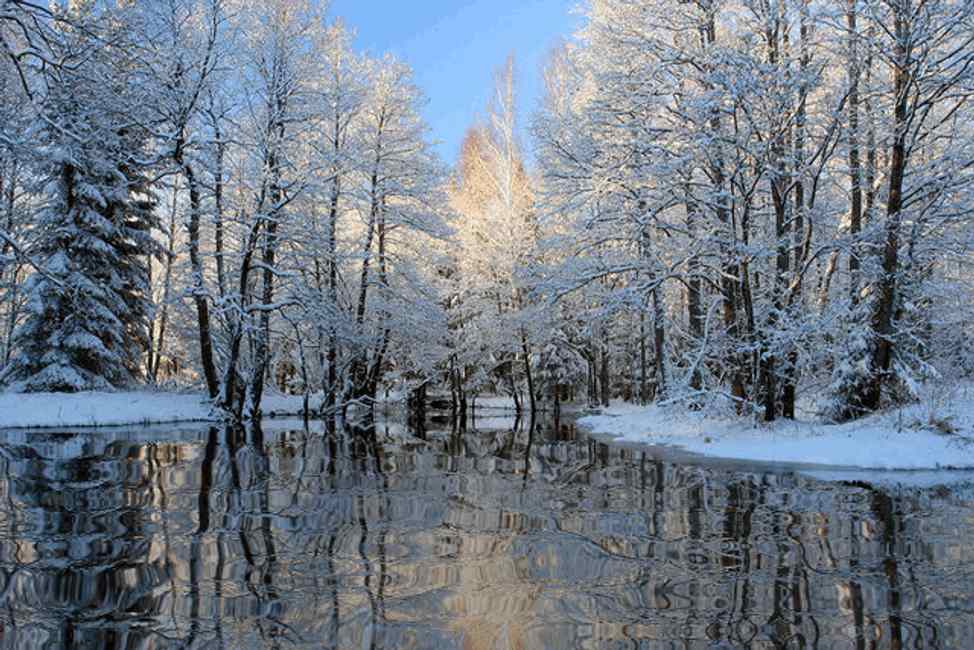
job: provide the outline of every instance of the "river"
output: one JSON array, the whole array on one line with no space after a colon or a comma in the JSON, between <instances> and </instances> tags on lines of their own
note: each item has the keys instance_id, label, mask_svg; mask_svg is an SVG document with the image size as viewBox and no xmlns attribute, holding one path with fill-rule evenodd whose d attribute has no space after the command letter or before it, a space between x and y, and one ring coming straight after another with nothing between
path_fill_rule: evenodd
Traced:
<instances>
[{"instance_id":1,"label":"river","mask_svg":"<svg viewBox=\"0 0 974 650\"><path fill-rule=\"evenodd\" d=\"M3 648L447 648L974 648L974 487L882 488L859 481L829 482L795 469L679 458L654 449L617 446L589 437L568 420L534 426L500 417L480 419L464 428L432 423L420 430L386 420L329 435L316 425L277 421L246 429L182 426L67 432L0 433L0 639Z\"/></svg>"}]
</instances>

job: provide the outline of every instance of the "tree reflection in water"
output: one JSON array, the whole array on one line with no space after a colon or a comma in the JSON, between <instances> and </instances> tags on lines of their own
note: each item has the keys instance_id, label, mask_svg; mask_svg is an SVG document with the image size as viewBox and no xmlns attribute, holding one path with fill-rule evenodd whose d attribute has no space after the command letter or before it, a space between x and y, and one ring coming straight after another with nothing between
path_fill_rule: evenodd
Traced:
<instances>
[{"instance_id":1,"label":"tree reflection in water","mask_svg":"<svg viewBox=\"0 0 974 650\"><path fill-rule=\"evenodd\" d=\"M531 423L485 417L474 424L407 435L395 422L367 422L336 429L275 422L260 427L63 433L4 434L0 440L0 543L2 647L32 648L305 647L314 648L614 648L618 647L965 648L974 637L974 501L971 490L883 490L864 484L828 484L789 470L695 462L604 444L576 431L570 420Z\"/></svg>"}]
</instances>

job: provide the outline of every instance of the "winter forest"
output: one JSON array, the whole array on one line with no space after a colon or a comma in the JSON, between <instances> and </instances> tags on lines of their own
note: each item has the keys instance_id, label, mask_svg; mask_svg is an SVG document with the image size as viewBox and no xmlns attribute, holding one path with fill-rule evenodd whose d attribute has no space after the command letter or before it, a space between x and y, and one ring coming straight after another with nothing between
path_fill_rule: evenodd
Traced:
<instances>
[{"instance_id":1,"label":"winter forest","mask_svg":"<svg viewBox=\"0 0 974 650\"><path fill-rule=\"evenodd\" d=\"M299 396L317 418L396 399L415 409L434 399L464 413L482 396L507 396L518 412L555 411L564 403L606 407L614 400L726 413L755 422L810 416L838 424L919 399L924 386L957 384L974 372L972 259L974 227L974 5L965 0L593 0L583 5L584 27L553 49L543 71L545 97L520 120L514 58L498 62L489 102L471 122L454 167L438 157L422 114L424 97L405 63L353 48L354 26L328 16L324 3L307 0L0 1L0 253L0 380L8 392L196 391L231 420L258 419L267 394Z\"/></svg>"},{"instance_id":2,"label":"winter forest","mask_svg":"<svg viewBox=\"0 0 974 650\"><path fill-rule=\"evenodd\" d=\"M592 648L965 650L974 641L974 0L0 0L0 647L20 650L351 649L475 650Z\"/></svg>"}]
</instances>

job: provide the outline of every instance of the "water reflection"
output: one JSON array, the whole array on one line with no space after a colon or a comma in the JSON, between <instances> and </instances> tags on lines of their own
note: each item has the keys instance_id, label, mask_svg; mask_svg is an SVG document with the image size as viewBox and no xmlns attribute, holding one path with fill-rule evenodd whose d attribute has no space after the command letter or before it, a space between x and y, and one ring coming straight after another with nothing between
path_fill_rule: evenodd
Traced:
<instances>
[{"instance_id":1,"label":"water reflection","mask_svg":"<svg viewBox=\"0 0 974 650\"><path fill-rule=\"evenodd\" d=\"M962 490L889 490L852 483L827 483L792 472L673 461L645 451L610 446L579 433L570 423L515 423L508 419L484 419L469 427L425 428L419 437L390 422L351 427L336 433L277 424L263 428L66 434L3 434L0 442L0 638L3 647L30 648L656 648L968 648L974 637L974 497Z\"/></svg>"}]
</instances>

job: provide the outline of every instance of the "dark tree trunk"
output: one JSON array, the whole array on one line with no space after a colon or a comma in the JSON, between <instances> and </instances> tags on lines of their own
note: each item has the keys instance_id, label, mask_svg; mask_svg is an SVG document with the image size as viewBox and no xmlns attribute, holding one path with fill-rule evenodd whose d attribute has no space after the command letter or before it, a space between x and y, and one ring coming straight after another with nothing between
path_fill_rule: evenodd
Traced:
<instances>
[{"instance_id":1,"label":"dark tree trunk","mask_svg":"<svg viewBox=\"0 0 974 650\"><path fill-rule=\"evenodd\" d=\"M368 373L368 393L374 401L385 369L385 359L390 342L391 332L386 325L387 314L382 311L379 315L382 333L371 358L371 366ZM379 287L383 290L388 290L388 274L386 248L386 240L387 230L385 220L385 201L384 197L378 211L377 222L378 253L377 258ZM462 401L465 410L465 397Z\"/></svg>"},{"instance_id":2,"label":"dark tree trunk","mask_svg":"<svg viewBox=\"0 0 974 650\"><path fill-rule=\"evenodd\" d=\"M215 218L215 255L217 274L218 291L221 298L226 296L226 273L224 256L225 252L224 235L224 204L223 200L224 182L224 161L226 145L223 140L218 120L214 120L215 137L217 146L216 157L216 166L214 184Z\"/></svg>"},{"instance_id":3,"label":"dark tree trunk","mask_svg":"<svg viewBox=\"0 0 974 650\"><path fill-rule=\"evenodd\" d=\"M274 99L272 121L268 124L269 148L266 157L266 169L270 177L268 191L269 207L261 200L262 214L256 215L264 224L264 236L262 256L262 285L259 323L255 338L254 363L248 388L249 418L256 421L261 415L261 405L265 381L270 361L270 321L273 308L279 223L283 215L283 192L281 185L280 156L287 128L282 120L287 107L286 100L279 87L278 94Z\"/></svg>"},{"instance_id":4,"label":"dark tree trunk","mask_svg":"<svg viewBox=\"0 0 974 650\"><path fill-rule=\"evenodd\" d=\"M328 339L327 358L328 370L325 391L326 397L324 405L326 412L335 412L337 405L338 378L337 373L338 345L336 320L339 308L338 303L337 250L337 227L338 205L340 193L340 181L337 176L333 183L329 215L327 248L328 256L328 299L333 312L328 328Z\"/></svg>"},{"instance_id":5,"label":"dark tree trunk","mask_svg":"<svg viewBox=\"0 0 974 650\"><path fill-rule=\"evenodd\" d=\"M692 253L688 261L687 304L687 314L691 339L696 346L702 344L704 327L701 295L702 289L698 259ZM696 233L696 218L697 204L691 199L689 184L685 187L686 203L686 220L688 233L691 240L695 239ZM698 391L702 388L701 371L695 366L689 383L691 388Z\"/></svg>"},{"instance_id":6,"label":"dark tree trunk","mask_svg":"<svg viewBox=\"0 0 974 650\"><path fill-rule=\"evenodd\" d=\"M237 371L244 331L244 310L249 292L249 282L253 256L256 250L260 235L262 220L255 218L247 238L241 263L235 307L237 313L233 315L228 354L223 382L220 392L220 407L229 413L234 413L238 418L241 413L242 404L238 399L238 383L239 375Z\"/></svg>"},{"instance_id":7,"label":"dark tree trunk","mask_svg":"<svg viewBox=\"0 0 974 650\"><path fill-rule=\"evenodd\" d=\"M848 110L848 127L847 132L850 181L850 236L852 240L852 247L849 260L850 284L850 297L853 305L859 302L862 247L858 240L862 227L862 215L863 203L859 124L859 81L860 77L857 23L857 0L848 0L846 16L849 33L848 71L849 81Z\"/></svg>"},{"instance_id":8,"label":"dark tree trunk","mask_svg":"<svg viewBox=\"0 0 974 650\"><path fill-rule=\"evenodd\" d=\"M208 393L211 398L216 398L219 393L219 387L213 349L209 305L204 284L204 272L200 249L201 203L198 183L191 165L184 161L181 147L177 147L176 161L181 167L186 178L190 201L190 217L188 226L190 259L193 278L193 298L196 307L201 363Z\"/></svg>"},{"instance_id":9,"label":"dark tree trunk","mask_svg":"<svg viewBox=\"0 0 974 650\"><path fill-rule=\"evenodd\" d=\"M736 226L731 219L731 214L725 202L727 180L722 153L717 151L710 162L711 186L717 198L716 214L718 222L724 226L727 240L721 243L722 271L719 285L722 299L722 319L732 344L736 346L740 343L739 302L739 288L742 283L740 264L736 260ZM738 408L742 408L746 395L744 365L737 350L733 350L727 360L730 370L731 394L738 403ZM717 33L715 16L711 14L707 18L703 34L707 47L711 48L716 46ZM719 112L714 108L710 120L710 126L715 138L721 133L722 127Z\"/></svg>"},{"instance_id":10,"label":"dark tree trunk","mask_svg":"<svg viewBox=\"0 0 974 650\"><path fill-rule=\"evenodd\" d=\"M907 152L907 142L909 123L910 53L908 49L910 10L908 0L903 7L898 7L894 22L896 39L894 58L896 65L894 76L894 138L889 165L889 179L884 244L881 253L881 275L871 320L873 341L870 376L862 396L862 407L872 412L880 407L882 388L888 376L893 354L893 324L896 299L901 212L903 205L903 188L908 161Z\"/></svg>"},{"instance_id":11,"label":"dark tree trunk","mask_svg":"<svg viewBox=\"0 0 974 650\"><path fill-rule=\"evenodd\" d=\"M526 375L526 379L529 397L529 406L532 416L536 411L536 400L533 377L530 358L530 348L523 330L521 334L522 349L524 357L523 361Z\"/></svg>"},{"instance_id":12,"label":"dark tree trunk","mask_svg":"<svg viewBox=\"0 0 974 650\"><path fill-rule=\"evenodd\" d=\"M655 359L654 363L655 385L654 398L658 399L665 396L667 386L665 362L665 310L660 287L652 291L653 311L654 346Z\"/></svg>"},{"instance_id":13,"label":"dark tree trunk","mask_svg":"<svg viewBox=\"0 0 974 650\"><path fill-rule=\"evenodd\" d=\"M359 290L355 318L359 336L364 336L364 325L367 308L369 277L373 243L380 209L380 199L378 193L378 155L371 175L370 198L370 208L369 217L366 228L366 237L363 249L363 257L360 275ZM369 392L369 380L370 372L367 346L363 345L361 349L355 355L352 367L352 377L354 397L359 398L365 397Z\"/></svg>"},{"instance_id":14,"label":"dark tree trunk","mask_svg":"<svg viewBox=\"0 0 974 650\"><path fill-rule=\"evenodd\" d=\"M640 368L639 377L639 387L638 394L640 403L645 405L649 401L648 384L648 358L646 340L647 336L645 310L641 310L639 316L639 364Z\"/></svg>"}]
</instances>

